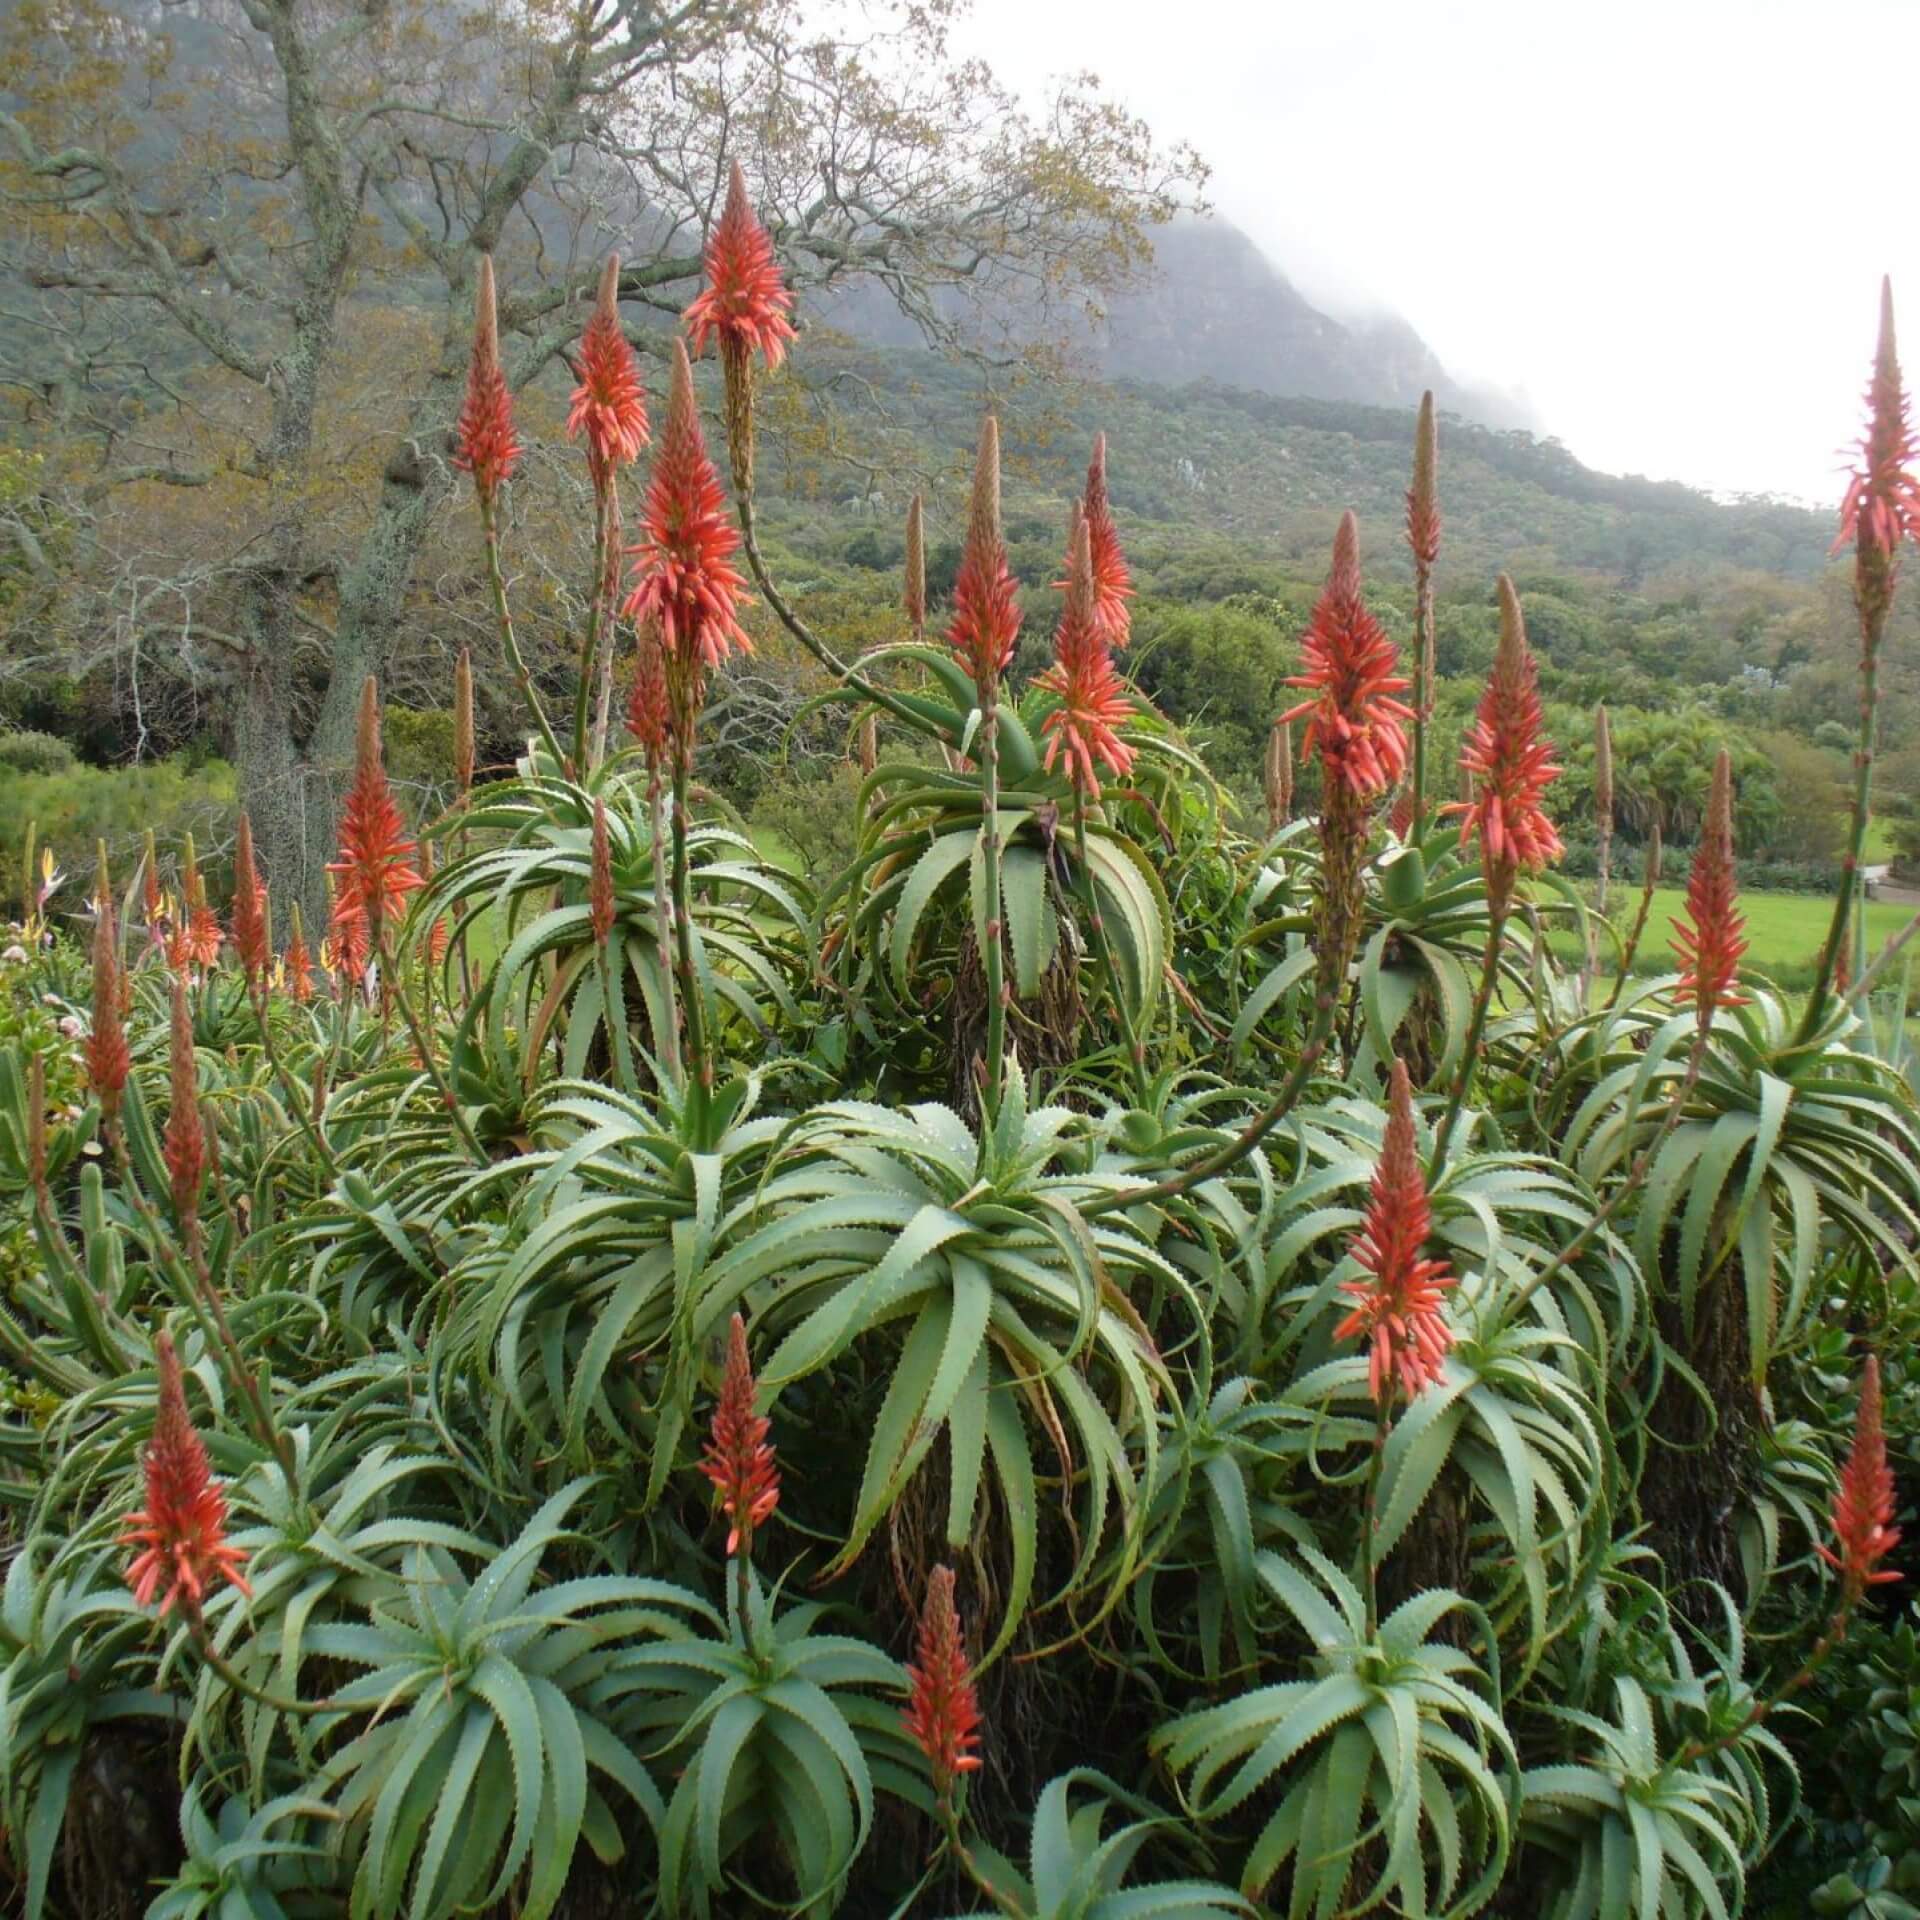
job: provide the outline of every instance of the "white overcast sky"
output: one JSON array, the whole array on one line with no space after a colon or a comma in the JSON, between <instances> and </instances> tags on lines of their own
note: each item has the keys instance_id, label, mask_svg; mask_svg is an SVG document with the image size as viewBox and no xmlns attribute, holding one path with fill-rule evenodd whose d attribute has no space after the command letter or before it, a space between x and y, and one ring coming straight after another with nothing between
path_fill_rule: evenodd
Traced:
<instances>
[{"instance_id":1,"label":"white overcast sky","mask_svg":"<svg viewBox=\"0 0 1920 1920\"><path fill-rule=\"evenodd\" d=\"M1327 0L980 0L958 37L1017 83L1087 68L1166 137L1191 139L1215 167L1208 197L1322 304L1388 307L1405 315L1455 374L1524 390L1543 426L1591 465L1716 488L1835 499L1870 360L1880 274L1890 272L1906 317L1909 369L1920 370L1920 211L1915 205L1914 85L1920 78L1920 0Z\"/></svg>"}]
</instances>

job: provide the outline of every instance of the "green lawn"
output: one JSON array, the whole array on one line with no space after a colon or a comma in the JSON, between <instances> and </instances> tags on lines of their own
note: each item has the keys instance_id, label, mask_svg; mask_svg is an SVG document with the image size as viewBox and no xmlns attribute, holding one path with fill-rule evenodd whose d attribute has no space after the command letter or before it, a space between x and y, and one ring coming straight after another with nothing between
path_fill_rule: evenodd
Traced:
<instances>
[{"instance_id":1,"label":"green lawn","mask_svg":"<svg viewBox=\"0 0 1920 1920\"><path fill-rule=\"evenodd\" d=\"M1743 891L1739 897L1749 941L1747 964L1787 986L1809 984L1808 977L1826 933L1832 910L1832 900L1821 895ZM1672 923L1684 914L1684 893L1680 888L1657 888L1636 965L1636 972L1662 972L1672 966ZM1896 905L1869 902L1864 918L1868 956L1912 919L1912 909ZM1624 937L1638 908L1639 891L1616 887L1610 890L1610 914ZM1571 938L1561 935L1554 942L1557 950L1570 956L1575 952ZM1603 942L1601 964L1606 969L1612 954Z\"/></svg>"}]
</instances>

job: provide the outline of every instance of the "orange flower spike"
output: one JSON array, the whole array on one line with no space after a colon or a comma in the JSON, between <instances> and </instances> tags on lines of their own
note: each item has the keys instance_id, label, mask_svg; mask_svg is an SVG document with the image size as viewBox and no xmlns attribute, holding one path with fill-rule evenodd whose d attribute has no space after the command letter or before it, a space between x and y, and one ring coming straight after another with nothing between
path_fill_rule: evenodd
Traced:
<instances>
[{"instance_id":1,"label":"orange flower spike","mask_svg":"<svg viewBox=\"0 0 1920 1920\"><path fill-rule=\"evenodd\" d=\"M285 956L285 968L288 990L296 1003L305 1004L313 998L315 989L312 960L305 938L300 907L297 901L292 905L292 923L289 943Z\"/></svg>"},{"instance_id":2,"label":"orange flower spike","mask_svg":"<svg viewBox=\"0 0 1920 1920\"><path fill-rule=\"evenodd\" d=\"M751 1369L743 1317L736 1311L731 1320L728 1353L721 1391L713 1415L702 1469L720 1492L720 1503L730 1523L727 1553L750 1554L753 1532L770 1518L779 1501L779 1471L769 1438L771 1420L755 1412L756 1385Z\"/></svg>"},{"instance_id":3,"label":"orange flower spike","mask_svg":"<svg viewBox=\"0 0 1920 1920\"><path fill-rule=\"evenodd\" d=\"M1708 1025L1716 1009L1745 1004L1746 997L1737 991L1740 961L1747 948L1743 916L1738 912L1735 870L1730 757L1723 747L1716 758L1703 834L1693 862L1686 895L1686 921L1673 921L1673 944L1683 964L1675 994L1692 1000L1701 1025Z\"/></svg>"},{"instance_id":4,"label":"orange flower spike","mask_svg":"<svg viewBox=\"0 0 1920 1920\"><path fill-rule=\"evenodd\" d=\"M481 254L476 280L476 315L467 386L455 433L455 466L470 474L483 507L490 507L501 485L511 476L521 454L512 419L512 402L500 358L493 263L490 255Z\"/></svg>"},{"instance_id":5,"label":"orange flower spike","mask_svg":"<svg viewBox=\"0 0 1920 1920\"><path fill-rule=\"evenodd\" d=\"M1106 473L1106 440L1104 433L1097 435L1085 482L1082 510L1089 536L1094 617L1113 648L1124 648L1129 642L1131 617L1128 602L1135 592L1112 515ZM1055 584L1064 589L1066 581Z\"/></svg>"},{"instance_id":6,"label":"orange flower spike","mask_svg":"<svg viewBox=\"0 0 1920 1920\"><path fill-rule=\"evenodd\" d=\"M1361 1335L1370 1342L1369 1385L1375 1401L1382 1404L1398 1384L1410 1400L1439 1377L1454 1337L1441 1312L1444 1292L1456 1284L1444 1260L1426 1258L1425 1249L1431 1233L1431 1211L1421 1162L1416 1147L1412 1091L1404 1061L1395 1060L1390 1084L1387 1127L1363 1225L1349 1249L1368 1277L1342 1282L1341 1289L1356 1305L1334 1330L1336 1341Z\"/></svg>"},{"instance_id":7,"label":"orange flower spike","mask_svg":"<svg viewBox=\"0 0 1920 1920\"><path fill-rule=\"evenodd\" d=\"M1091 523L1084 515L1075 517L1067 599L1056 638L1056 660L1035 682L1061 702L1046 716L1041 725L1047 741L1045 764L1049 772L1063 756L1068 779L1083 793L1097 796L1101 787L1096 761L1121 778L1130 771L1135 754L1117 732L1135 710L1112 664L1107 630L1098 614L1091 548Z\"/></svg>"},{"instance_id":8,"label":"orange flower spike","mask_svg":"<svg viewBox=\"0 0 1920 1920\"><path fill-rule=\"evenodd\" d=\"M358 719L355 774L340 818L339 858L327 867L336 880L334 927L337 944L346 922L363 921L365 951L377 950L383 928L396 924L404 914L408 896L424 883L414 863L419 849L407 833L384 770L377 683L370 675L363 684Z\"/></svg>"},{"instance_id":9,"label":"orange flower spike","mask_svg":"<svg viewBox=\"0 0 1920 1920\"><path fill-rule=\"evenodd\" d=\"M1398 671L1397 648L1365 606L1362 596L1357 521L1348 511L1337 529L1329 581L1312 613L1302 641L1302 671L1286 682L1312 695L1280 717L1285 721L1307 718L1302 755L1318 752L1326 780L1362 797L1383 793L1401 778L1408 762L1405 723L1413 718L1411 709L1396 697L1411 684Z\"/></svg>"},{"instance_id":10,"label":"orange flower spike","mask_svg":"<svg viewBox=\"0 0 1920 1920\"><path fill-rule=\"evenodd\" d=\"M1432 393L1424 394L1417 418L1411 486L1406 496L1406 537L1416 565L1430 572L1438 558L1442 525L1437 493L1437 432Z\"/></svg>"},{"instance_id":11,"label":"orange flower spike","mask_svg":"<svg viewBox=\"0 0 1920 1920\"><path fill-rule=\"evenodd\" d=\"M619 258L611 254L604 266L594 309L580 340L578 365L579 383L573 391L565 430L571 439L584 435L595 489L602 492L619 467L631 463L651 437L637 360L620 321L618 305Z\"/></svg>"},{"instance_id":12,"label":"orange flower spike","mask_svg":"<svg viewBox=\"0 0 1920 1920\"><path fill-rule=\"evenodd\" d=\"M104 1112L110 1119L116 1114L131 1070L130 1050L125 1031L122 1004L122 980L113 904L103 851L99 868L98 903L93 945L93 988L91 1030L84 1050L89 1080Z\"/></svg>"},{"instance_id":13,"label":"orange flower spike","mask_svg":"<svg viewBox=\"0 0 1920 1920\"><path fill-rule=\"evenodd\" d=\"M616 902L607 817L604 799L596 795L591 836L589 900L590 923L596 943L604 947L610 937L616 919Z\"/></svg>"},{"instance_id":14,"label":"orange flower spike","mask_svg":"<svg viewBox=\"0 0 1920 1920\"><path fill-rule=\"evenodd\" d=\"M1474 799L1460 807L1462 847L1477 835L1489 880L1509 886L1517 871L1537 872L1561 856L1564 845L1543 806L1544 795L1562 770L1553 759L1553 744L1544 734L1537 665L1528 643L1518 597L1509 577L1498 577L1501 628L1495 662L1474 722L1462 745L1461 766L1474 782Z\"/></svg>"},{"instance_id":15,"label":"orange flower spike","mask_svg":"<svg viewBox=\"0 0 1920 1920\"><path fill-rule=\"evenodd\" d=\"M234 947L250 983L258 985L270 971L273 957L266 915L266 895L258 877L249 817L244 809L239 816L235 850L232 919Z\"/></svg>"},{"instance_id":16,"label":"orange flower spike","mask_svg":"<svg viewBox=\"0 0 1920 1920\"><path fill-rule=\"evenodd\" d=\"M205 1444L193 1426L186 1402L181 1366L171 1338L163 1330L155 1342L159 1383L156 1419L144 1459L146 1506L128 1517L122 1528L121 1545L138 1549L125 1574L137 1605L145 1608L159 1597L161 1618L177 1606L188 1621L197 1621L204 1601L222 1584L231 1584L250 1597L243 1553L226 1539L227 1505L213 1474Z\"/></svg>"},{"instance_id":17,"label":"orange flower spike","mask_svg":"<svg viewBox=\"0 0 1920 1920\"><path fill-rule=\"evenodd\" d=\"M1836 1548L1818 1547L1821 1556L1841 1574L1849 1604L1868 1586L1897 1581L1901 1576L1897 1569L1880 1568L1878 1563L1898 1544L1902 1534L1892 1526L1895 1508L1895 1485L1888 1463L1882 1419L1881 1381L1877 1356L1868 1355L1863 1372L1852 1447L1842 1472L1831 1510Z\"/></svg>"},{"instance_id":18,"label":"orange flower spike","mask_svg":"<svg viewBox=\"0 0 1920 1920\"><path fill-rule=\"evenodd\" d=\"M705 445L685 344L676 340L668 418L648 489L641 542L629 551L634 559L633 585L622 611L637 624L657 620L664 646L685 668L701 669L720 665L732 651L752 652L751 642L737 620L746 582L732 561L741 541L728 513L724 491Z\"/></svg>"},{"instance_id":19,"label":"orange flower spike","mask_svg":"<svg viewBox=\"0 0 1920 1920\"><path fill-rule=\"evenodd\" d=\"M997 421L989 414L982 424L972 488L968 528L954 590L954 610L946 638L959 661L968 670L983 698L1012 660L1022 621L1017 585L1009 569L1001 527L999 439Z\"/></svg>"},{"instance_id":20,"label":"orange flower spike","mask_svg":"<svg viewBox=\"0 0 1920 1920\"><path fill-rule=\"evenodd\" d=\"M1873 370L1865 398L1870 421L1860 443L1858 464L1843 499L1835 552L1850 539L1891 561L1903 540L1920 540L1920 482L1915 476L1916 445L1897 352L1890 280L1883 279L1878 337Z\"/></svg>"},{"instance_id":21,"label":"orange flower spike","mask_svg":"<svg viewBox=\"0 0 1920 1920\"><path fill-rule=\"evenodd\" d=\"M163 1159L168 1171L171 1196L177 1218L188 1225L197 1219L198 1198L206 1163L205 1129L199 1105L197 1063L184 976L174 973L170 1033L170 1106L163 1137Z\"/></svg>"},{"instance_id":22,"label":"orange flower spike","mask_svg":"<svg viewBox=\"0 0 1920 1920\"><path fill-rule=\"evenodd\" d=\"M914 1661L909 1664L910 1698L903 1715L905 1727L928 1761L937 1796L946 1805L960 1777L982 1766L978 1750L981 1717L954 1593L952 1568L943 1565L932 1572L918 1627Z\"/></svg>"},{"instance_id":23,"label":"orange flower spike","mask_svg":"<svg viewBox=\"0 0 1920 1920\"><path fill-rule=\"evenodd\" d=\"M693 354L703 353L709 340L717 336L724 351L759 352L770 369L781 364L787 345L798 337L788 317L793 303L782 277L770 236L754 211L738 161L732 164L724 210L710 234L705 251L706 286L688 307L685 314Z\"/></svg>"}]
</instances>

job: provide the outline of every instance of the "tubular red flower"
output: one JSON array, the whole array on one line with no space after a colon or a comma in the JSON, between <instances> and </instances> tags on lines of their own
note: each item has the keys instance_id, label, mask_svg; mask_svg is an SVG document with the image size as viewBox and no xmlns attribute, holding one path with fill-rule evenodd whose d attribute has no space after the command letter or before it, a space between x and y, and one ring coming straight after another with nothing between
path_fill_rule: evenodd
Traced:
<instances>
[{"instance_id":1,"label":"tubular red flower","mask_svg":"<svg viewBox=\"0 0 1920 1920\"><path fill-rule=\"evenodd\" d=\"M1701 1024L1708 1024L1717 1008L1746 1004L1737 989L1740 961L1747 948L1743 916L1738 912L1733 839L1731 770L1728 752L1723 748L1717 755L1701 842L1693 860L1686 896L1687 922L1673 921L1673 944L1683 964L1675 995L1692 999Z\"/></svg>"},{"instance_id":2,"label":"tubular red flower","mask_svg":"<svg viewBox=\"0 0 1920 1920\"><path fill-rule=\"evenodd\" d=\"M1125 648L1130 638L1130 610L1127 603L1135 592L1112 515L1106 476L1106 443L1104 433L1097 435L1080 506L1090 543L1093 616L1112 648ZM1056 588L1067 590L1069 581L1054 582Z\"/></svg>"},{"instance_id":3,"label":"tubular red flower","mask_svg":"<svg viewBox=\"0 0 1920 1920\"><path fill-rule=\"evenodd\" d=\"M666 755L671 735L672 705L666 678L665 659L656 623L647 620L638 628L635 671L626 712L626 728L652 761L657 762Z\"/></svg>"},{"instance_id":4,"label":"tubular red flower","mask_svg":"<svg viewBox=\"0 0 1920 1920\"><path fill-rule=\"evenodd\" d=\"M596 491L603 491L618 467L632 462L651 437L637 359L621 325L618 308L618 254L605 262L594 309L579 343L579 382L572 394L566 428L569 438L585 435L590 467Z\"/></svg>"},{"instance_id":5,"label":"tubular red flower","mask_svg":"<svg viewBox=\"0 0 1920 1920\"><path fill-rule=\"evenodd\" d=\"M744 1320L737 1311L731 1319L728 1354L721 1391L713 1415L702 1470L720 1491L720 1503L730 1523L727 1553L750 1552L753 1533L776 1509L779 1497L779 1472L770 1439L770 1419L755 1412L756 1386L750 1365Z\"/></svg>"},{"instance_id":6,"label":"tubular red flower","mask_svg":"<svg viewBox=\"0 0 1920 1920\"><path fill-rule=\"evenodd\" d=\"M358 718L355 776L342 811L339 833L339 859L327 866L337 881L332 925L337 944L345 927L356 919L363 923L364 950L377 949L383 928L396 923L404 913L408 896L424 883L414 863L418 846L407 834L384 771L377 684L369 675L363 685Z\"/></svg>"},{"instance_id":7,"label":"tubular red flower","mask_svg":"<svg viewBox=\"0 0 1920 1920\"><path fill-rule=\"evenodd\" d=\"M962 665L966 667L983 698L1011 662L1022 621L1017 585L1009 569L1001 528L998 423L990 414L983 422L977 453L967 533L954 590L954 610L946 639Z\"/></svg>"},{"instance_id":8,"label":"tubular red flower","mask_svg":"<svg viewBox=\"0 0 1920 1920\"><path fill-rule=\"evenodd\" d=\"M1357 1304L1334 1331L1336 1341L1360 1335L1370 1342L1369 1384L1376 1402L1384 1402L1398 1383L1410 1400L1439 1377L1454 1337L1441 1312L1442 1294L1456 1283L1444 1261L1424 1256L1431 1230L1431 1215L1424 1174L1416 1148L1412 1094L1405 1063L1396 1059L1390 1083L1388 1121L1365 1220L1350 1250L1369 1278L1343 1282L1341 1290Z\"/></svg>"},{"instance_id":9,"label":"tubular red flower","mask_svg":"<svg viewBox=\"0 0 1920 1920\"><path fill-rule=\"evenodd\" d=\"M513 426L511 398L500 360L493 265L490 255L481 255L477 276L475 328L465 398L456 427L455 466L470 473L482 505L490 505L500 486L511 476L521 453Z\"/></svg>"},{"instance_id":10,"label":"tubular red flower","mask_svg":"<svg viewBox=\"0 0 1920 1920\"><path fill-rule=\"evenodd\" d=\"M1349 511L1338 526L1329 581L1314 609L1302 641L1302 671L1285 682L1313 695L1280 717L1287 722L1307 716L1302 756L1318 750L1325 780L1361 797L1381 793L1398 781L1408 764L1405 723L1413 717L1410 708L1394 696L1408 688L1410 681L1397 673L1397 649L1365 606L1361 593L1357 520Z\"/></svg>"},{"instance_id":11,"label":"tubular red flower","mask_svg":"<svg viewBox=\"0 0 1920 1920\"><path fill-rule=\"evenodd\" d=\"M1536 873L1561 855L1564 846L1541 802L1562 769L1552 760L1553 744L1545 737L1536 663L1528 644L1518 597L1508 576L1499 576L1501 631L1495 662L1474 723L1462 745L1461 766L1475 783L1473 800L1444 810L1462 812L1461 846L1478 836L1487 873L1510 880L1517 869Z\"/></svg>"},{"instance_id":12,"label":"tubular red flower","mask_svg":"<svg viewBox=\"0 0 1920 1920\"><path fill-rule=\"evenodd\" d=\"M117 1111L131 1069L130 1050L123 1023L122 986L114 912L103 859L100 874L98 911L94 930L92 1020L85 1055L90 1083L105 1114L111 1118Z\"/></svg>"},{"instance_id":13,"label":"tubular red flower","mask_svg":"<svg viewBox=\"0 0 1920 1920\"><path fill-rule=\"evenodd\" d=\"M170 1192L176 1214L184 1223L197 1219L198 1196L206 1162L205 1134L199 1105L197 1064L184 975L174 973L170 1034L170 1106L163 1138L163 1158L169 1174Z\"/></svg>"},{"instance_id":14,"label":"tubular red flower","mask_svg":"<svg viewBox=\"0 0 1920 1920\"><path fill-rule=\"evenodd\" d=\"M1049 772L1063 756L1068 779L1083 792L1096 797L1101 789L1096 761L1121 778L1130 771L1135 753L1117 734L1135 710L1112 664L1107 629L1097 612L1089 520L1076 518L1070 560L1067 599L1057 634L1055 663L1036 678L1036 685L1056 696L1060 704L1045 716L1041 729L1047 740L1045 764Z\"/></svg>"},{"instance_id":15,"label":"tubular red flower","mask_svg":"<svg viewBox=\"0 0 1920 1920\"><path fill-rule=\"evenodd\" d=\"M1874 364L1865 399L1870 419L1859 448L1859 461L1843 499L1835 552L1850 539L1890 560L1903 540L1920 540L1920 484L1913 472L1917 451L1897 354L1890 280L1883 279L1879 328Z\"/></svg>"},{"instance_id":16,"label":"tubular red flower","mask_svg":"<svg viewBox=\"0 0 1920 1920\"><path fill-rule=\"evenodd\" d=\"M720 665L733 650L751 652L751 643L736 618L746 583L731 561L740 539L728 516L724 491L704 443L685 345L676 341L669 413L647 495L643 540L629 551L634 558L633 586L622 611L637 623L657 621L664 646L686 670Z\"/></svg>"},{"instance_id":17,"label":"tubular red flower","mask_svg":"<svg viewBox=\"0 0 1920 1920\"><path fill-rule=\"evenodd\" d=\"M311 958L305 938L299 905L296 901L293 906L291 935L285 957L285 969L288 989L295 1002L303 1004L313 999L315 988Z\"/></svg>"},{"instance_id":18,"label":"tubular red flower","mask_svg":"<svg viewBox=\"0 0 1920 1920\"><path fill-rule=\"evenodd\" d=\"M596 795L591 836L589 900L591 925L595 942L603 947L611 935L616 917L616 905L607 817L604 799Z\"/></svg>"},{"instance_id":19,"label":"tubular red flower","mask_svg":"<svg viewBox=\"0 0 1920 1920\"><path fill-rule=\"evenodd\" d=\"M936 1793L944 1804L961 1776L981 1767L978 1749L981 1718L954 1593L952 1568L942 1565L931 1573L916 1637L916 1659L907 1666L911 1694L903 1716L906 1730L927 1758Z\"/></svg>"},{"instance_id":20,"label":"tubular red flower","mask_svg":"<svg viewBox=\"0 0 1920 1920\"><path fill-rule=\"evenodd\" d=\"M1866 1586L1898 1581L1899 1570L1877 1566L1900 1540L1900 1532L1891 1525L1895 1509L1895 1486L1888 1463L1882 1420L1881 1387L1878 1358L1869 1354L1864 1366L1852 1446L1833 1501L1832 1520L1837 1551L1819 1545L1821 1556L1842 1575L1849 1601L1856 1599Z\"/></svg>"},{"instance_id":21,"label":"tubular red flower","mask_svg":"<svg viewBox=\"0 0 1920 1920\"><path fill-rule=\"evenodd\" d=\"M784 285L771 240L752 207L738 161L732 164L725 207L707 242L704 261L707 285L685 311L692 351L699 355L713 336L741 351L761 353L770 369L779 365L796 334L788 318L793 298Z\"/></svg>"},{"instance_id":22,"label":"tubular red flower","mask_svg":"<svg viewBox=\"0 0 1920 1920\"><path fill-rule=\"evenodd\" d=\"M272 966L271 942L266 915L266 897L257 874L249 816L243 809L239 817L236 841L232 917L234 948L248 979L256 985L265 978Z\"/></svg>"},{"instance_id":23,"label":"tubular red flower","mask_svg":"<svg viewBox=\"0 0 1920 1920\"><path fill-rule=\"evenodd\" d=\"M212 1474L206 1446L193 1426L186 1402L180 1363L169 1334L162 1331L155 1342L159 1382L156 1418L144 1459L146 1506L130 1515L122 1526L121 1545L139 1549L125 1574L138 1606L149 1606L158 1595L162 1618L177 1605L188 1619L197 1619L204 1600L224 1582L250 1596L243 1553L226 1539L227 1502Z\"/></svg>"}]
</instances>

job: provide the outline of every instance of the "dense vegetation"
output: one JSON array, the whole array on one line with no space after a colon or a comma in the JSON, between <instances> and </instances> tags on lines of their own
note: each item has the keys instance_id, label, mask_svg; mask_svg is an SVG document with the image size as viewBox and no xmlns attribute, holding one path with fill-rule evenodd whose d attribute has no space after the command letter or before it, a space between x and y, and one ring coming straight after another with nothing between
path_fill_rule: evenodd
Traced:
<instances>
[{"instance_id":1,"label":"dense vegetation","mask_svg":"<svg viewBox=\"0 0 1920 1920\"><path fill-rule=\"evenodd\" d=\"M686 336L718 350L731 499L707 451L690 361L677 347L664 421L648 423L610 271L576 353L593 538L573 667L531 666L510 579L523 464L485 263L458 453L477 503L487 594L526 726L511 768L487 778L468 662L455 675L443 796L409 828L391 783L378 687L365 682L324 932L272 913L243 812L223 882L186 837L113 872L61 837L25 852L28 913L0 961L0 1249L4 1249L0 1802L21 1911L42 1915L850 1914L1700 1917L1767 1911L1899 1916L1918 1876L1911 1550L1894 1527L1920 1426L1920 1111L1878 1030L1854 911L1898 561L1920 513L1888 311L1850 534L1864 715L1827 933L1792 1001L1748 964L1737 890L1733 752L1649 788L1600 726L1585 777L1556 763L1524 585L1436 600L1440 467L1428 411L1405 498L1411 589L1365 597L1354 517L1308 605L1258 578L1189 619L1206 639L1299 619L1284 671L1254 641L1187 662L1246 732L1258 838L1150 691L1181 659L1130 573L1098 443L1065 542L1002 512L999 431L980 431L963 540L948 548L915 498L866 598L780 586L827 516L787 517L773 564L759 541L755 448L790 301L737 173ZM729 703L750 669L746 576L809 669L852 764L805 875L771 862L724 797ZM1650 898L1615 870L1603 914L1560 871L1559 797L1582 791L1600 876L1621 833L1684 825L1694 851L1674 973L1632 974ZM618 481L652 428L631 576L612 563ZM1428 703L1427 664L1486 640L1484 694ZM1046 663L1020 653L1024 606L1053 603ZM1196 561L1148 536L1132 557L1149 580Z\"/></svg>"}]
</instances>

